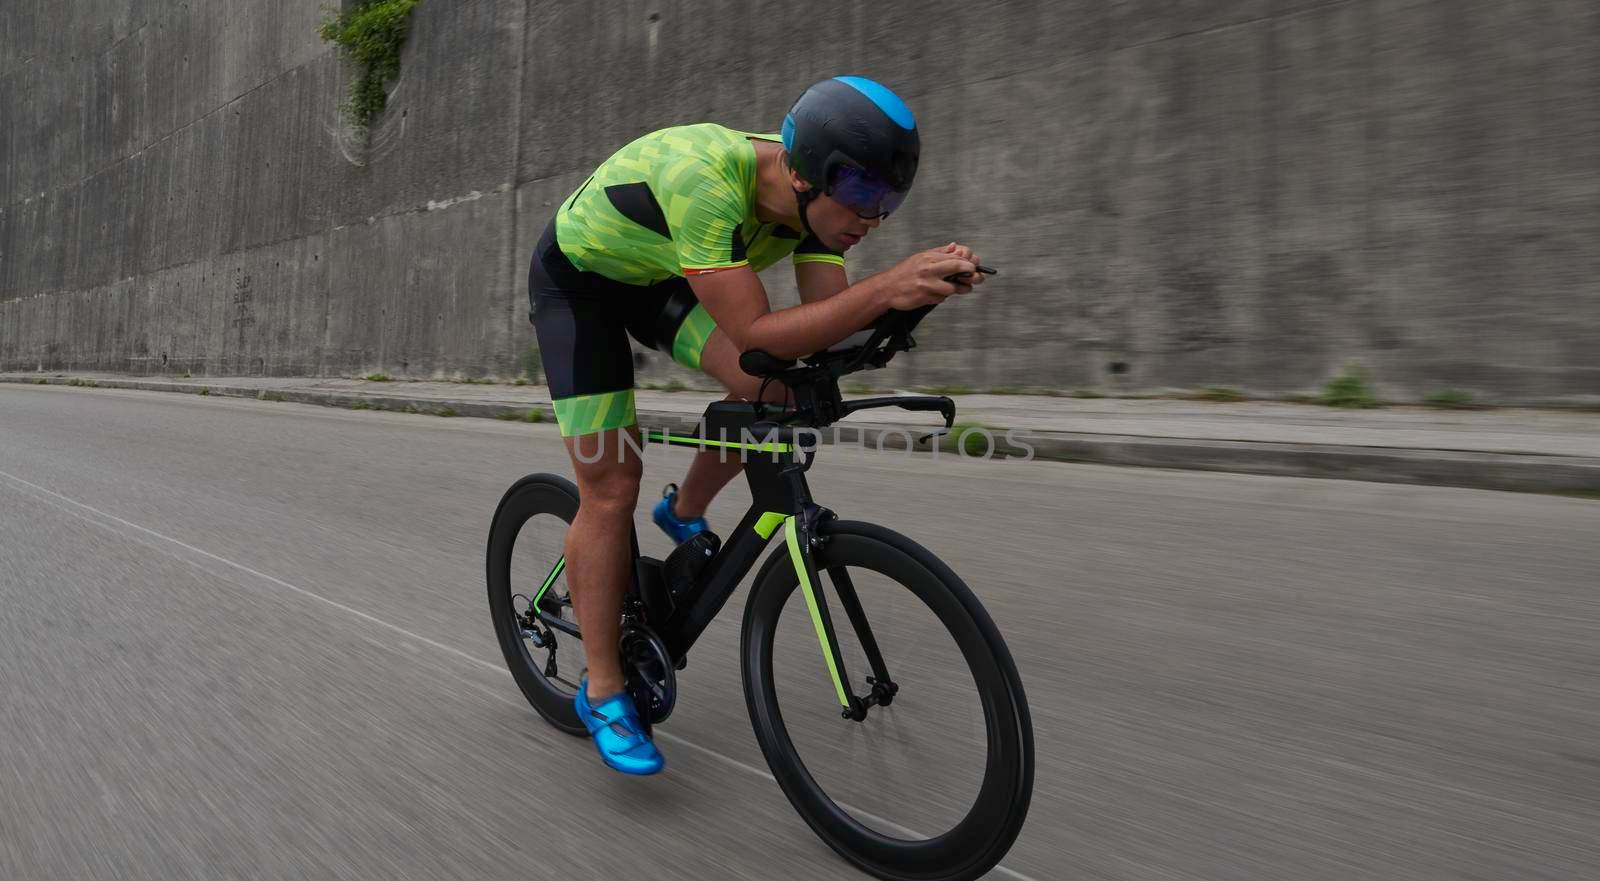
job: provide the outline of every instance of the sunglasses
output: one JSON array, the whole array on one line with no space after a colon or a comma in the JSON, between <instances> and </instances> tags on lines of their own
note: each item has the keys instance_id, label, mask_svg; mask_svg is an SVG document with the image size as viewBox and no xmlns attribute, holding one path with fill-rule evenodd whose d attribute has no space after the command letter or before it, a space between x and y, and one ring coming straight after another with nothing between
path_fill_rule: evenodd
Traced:
<instances>
[{"instance_id":1,"label":"sunglasses","mask_svg":"<svg viewBox=\"0 0 1600 881\"><path fill-rule=\"evenodd\" d=\"M861 169L847 165L839 168L835 173L830 187L825 191L831 198L840 203L863 219L887 218L906 198L907 192L896 190L886 182Z\"/></svg>"}]
</instances>

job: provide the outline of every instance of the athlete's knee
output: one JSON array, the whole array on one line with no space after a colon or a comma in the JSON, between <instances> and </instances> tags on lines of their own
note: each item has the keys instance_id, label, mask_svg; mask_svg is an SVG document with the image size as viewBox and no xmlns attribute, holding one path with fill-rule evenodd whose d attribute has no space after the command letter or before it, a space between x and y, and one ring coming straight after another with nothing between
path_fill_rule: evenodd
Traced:
<instances>
[{"instance_id":1,"label":"athlete's knee","mask_svg":"<svg viewBox=\"0 0 1600 881\"><path fill-rule=\"evenodd\" d=\"M636 456L622 461L613 460L587 464L579 468L580 497L583 505L597 511L627 512L629 517L636 506L642 478L642 463Z\"/></svg>"}]
</instances>

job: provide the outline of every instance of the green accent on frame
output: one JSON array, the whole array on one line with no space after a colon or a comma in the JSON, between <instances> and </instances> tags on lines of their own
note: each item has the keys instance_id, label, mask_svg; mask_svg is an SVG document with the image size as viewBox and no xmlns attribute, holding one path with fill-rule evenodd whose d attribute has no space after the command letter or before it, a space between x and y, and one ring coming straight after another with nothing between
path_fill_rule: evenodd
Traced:
<instances>
[{"instance_id":1,"label":"green accent on frame","mask_svg":"<svg viewBox=\"0 0 1600 881\"><path fill-rule=\"evenodd\" d=\"M538 614L538 604L547 591L564 570L565 563L564 554L557 562L533 598L531 611L536 615Z\"/></svg>"},{"instance_id":2,"label":"green accent on frame","mask_svg":"<svg viewBox=\"0 0 1600 881\"><path fill-rule=\"evenodd\" d=\"M792 451L791 445L780 443L767 443L753 444L738 442L710 440L693 436L679 436L657 431L644 431L643 436L646 441L691 446L708 446L750 450L760 452L770 452L783 453Z\"/></svg>"},{"instance_id":3,"label":"green accent on frame","mask_svg":"<svg viewBox=\"0 0 1600 881\"><path fill-rule=\"evenodd\" d=\"M786 520L786 515L775 512L765 512L758 520L754 527L755 532L763 539L769 539L776 530Z\"/></svg>"},{"instance_id":4,"label":"green accent on frame","mask_svg":"<svg viewBox=\"0 0 1600 881\"><path fill-rule=\"evenodd\" d=\"M786 543L804 595L821 648L841 706L848 710L849 704L845 687L834 659L834 652L822 619L815 591L808 574L798 540L795 515L785 517Z\"/></svg>"}]
</instances>

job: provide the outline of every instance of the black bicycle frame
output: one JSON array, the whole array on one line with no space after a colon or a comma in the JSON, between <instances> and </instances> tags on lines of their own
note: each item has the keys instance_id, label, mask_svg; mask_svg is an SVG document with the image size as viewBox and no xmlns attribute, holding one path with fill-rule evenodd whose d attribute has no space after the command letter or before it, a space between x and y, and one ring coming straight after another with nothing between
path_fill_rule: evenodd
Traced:
<instances>
[{"instance_id":1,"label":"black bicycle frame","mask_svg":"<svg viewBox=\"0 0 1600 881\"><path fill-rule=\"evenodd\" d=\"M740 456L753 503L702 574L698 590L688 603L675 608L667 620L653 624L674 659L682 658L710 623L760 557L779 527L810 510L817 513L804 473L807 466L793 442L775 439L778 433L760 437L754 432L762 414L754 403L714 402L707 410L698 433L686 436L660 432L645 432L648 441L673 445L725 449Z\"/></svg>"},{"instance_id":2,"label":"black bicycle frame","mask_svg":"<svg viewBox=\"0 0 1600 881\"><path fill-rule=\"evenodd\" d=\"M661 619L647 622L664 643L672 662L680 663L756 562L781 525L844 717L860 721L870 706L891 700L894 688L849 578L840 570L833 574L837 592L875 671L873 690L866 698L857 697L851 689L812 554L820 521L832 514L814 504L804 476L814 453L793 443L792 431L759 422L770 406L736 402L716 402L709 407L696 434L687 436L649 430L642 434L646 442L729 450L740 456L754 502L698 580L694 594ZM540 607L543 597L565 567L563 556L547 576L530 605L542 623L581 639L578 628ZM634 598L641 598L640 572L635 566Z\"/></svg>"}]
</instances>

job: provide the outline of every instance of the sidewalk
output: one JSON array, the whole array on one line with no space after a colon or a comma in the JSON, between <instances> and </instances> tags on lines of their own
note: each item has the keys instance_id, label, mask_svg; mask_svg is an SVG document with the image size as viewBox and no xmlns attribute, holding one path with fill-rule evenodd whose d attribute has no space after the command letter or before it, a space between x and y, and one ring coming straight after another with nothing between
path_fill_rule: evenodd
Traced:
<instances>
[{"instance_id":1,"label":"sidewalk","mask_svg":"<svg viewBox=\"0 0 1600 881\"><path fill-rule=\"evenodd\" d=\"M1311 405L1256 402L1224 404L1177 400L1086 399L977 394L956 396L958 423L983 426L999 438L1010 430L1040 458L1066 461L1460 486L1517 491L1600 494L1600 412L1513 409L1445 411L1408 407L1350 411ZM0 382L90 385L257 398L339 406L506 418L537 410L544 421L554 420L545 387L348 379L241 377L174 379L86 373L64 374L0 373ZM940 424L937 415L878 409L839 423L843 439L899 449L905 445L903 428L917 435ZM689 431L714 394L704 391L667 392L639 390L635 396L641 426ZM1020 449L1007 446L995 455L1017 455Z\"/></svg>"}]
</instances>

